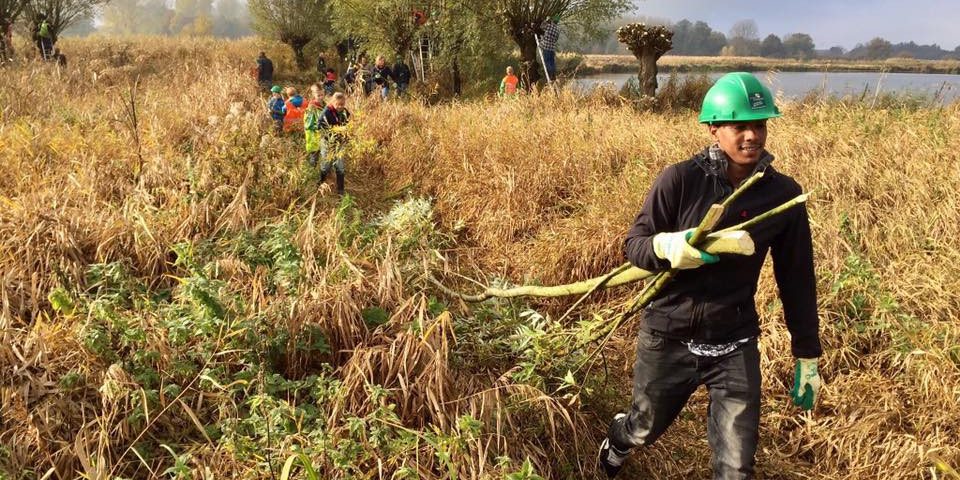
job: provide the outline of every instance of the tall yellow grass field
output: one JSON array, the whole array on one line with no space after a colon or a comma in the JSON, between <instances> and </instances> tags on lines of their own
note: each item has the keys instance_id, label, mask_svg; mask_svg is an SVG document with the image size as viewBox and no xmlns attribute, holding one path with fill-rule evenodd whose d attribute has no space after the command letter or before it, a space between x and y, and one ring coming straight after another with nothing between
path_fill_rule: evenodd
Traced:
<instances>
[{"instance_id":1,"label":"tall yellow grass field","mask_svg":"<svg viewBox=\"0 0 960 480\"><path fill-rule=\"evenodd\" d=\"M511 101L471 100L435 105L350 99L354 115L346 198L339 199L305 165L299 140L272 136L250 68L260 48L279 58L283 48L266 42L144 39L63 40L72 63L67 71L30 61L3 69L0 81L0 478L277 478L291 457L291 478L311 478L305 460L320 478L529 479L577 479L597 476L593 454L611 416L628 405L636 322L628 324L605 349L602 365L570 385L542 347L545 332L578 332L636 293L638 286L609 291L580 307L570 325L551 324L575 299L469 305L445 297L424 280L427 272L469 292L482 283L565 283L601 274L622 263L621 241L657 172L705 147L710 139L691 111L643 113L605 91L586 97L544 94ZM773 165L815 193L810 200L824 345L822 401L811 414L789 404L793 361L771 272L764 273L756 299L762 316L763 413L758 461L760 479L948 479L960 468L960 113L956 106L929 108L783 100L784 117L771 122L768 149L778 158ZM705 435L706 395L701 390L658 444L634 456L624 478L707 478L711 469ZM280 80L304 88L314 79L291 73Z\"/></svg>"}]
</instances>

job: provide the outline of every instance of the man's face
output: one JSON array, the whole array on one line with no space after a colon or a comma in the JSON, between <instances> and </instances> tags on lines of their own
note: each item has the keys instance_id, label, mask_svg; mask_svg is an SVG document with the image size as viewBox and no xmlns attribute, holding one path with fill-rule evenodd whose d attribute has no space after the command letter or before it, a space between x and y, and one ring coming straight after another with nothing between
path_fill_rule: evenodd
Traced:
<instances>
[{"instance_id":1,"label":"man's face","mask_svg":"<svg viewBox=\"0 0 960 480\"><path fill-rule=\"evenodd\" d=\"M710 131L720 147L733 162L742 165L748 165L755 164L760 158L764 150L767 134L766 120L756 120L758 121L732 122L710 126Z\"/></svg>"}]
</instances>

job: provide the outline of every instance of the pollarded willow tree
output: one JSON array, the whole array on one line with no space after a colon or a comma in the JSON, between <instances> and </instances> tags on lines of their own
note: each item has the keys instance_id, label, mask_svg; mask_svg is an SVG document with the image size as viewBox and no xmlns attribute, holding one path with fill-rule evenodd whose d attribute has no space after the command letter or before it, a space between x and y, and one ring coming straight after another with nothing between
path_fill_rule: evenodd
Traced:
<instances>
[{"instance_id":1,"label":"pollarded willow tree","mask_svg":"<svg viewBox=\"0 0 960 480\"><path fill-rule=\"evenodd\" d=\"M428 15L438 9L440 2L405 0L331 0L335 30L339 32L349 32L350 36L363 38L368 46L378 49L382 53L388 53L405 56L412 48L422 31L426 23L417 17L417 13Z\"/></svg>"},{"instance_id":2,"label":"pollarded willow tree","mask_svg":"<svg viewBox=\"0 0 960 480\"><path fill-rule=\"evenodd\" d=\"M330 6L328 0L249 0L248 4L254 29L263 36L276 39L289 46L293 51L298 67L304 69L308 66L304 53L304 48L309 44L330 31Z\"/></svg>"},{"instance_id":3,"label":"pollarded willow tree","mask_svg":"<svg viewBox=\"0 0 960 480\"><path fill-rule=\"evenodd\" d=\"M627 24L617 30L617 35L620 42L624 43L639 61L639 72L638 76L641 96L655 97L658 85L657 80L657 60L672 48L672 32L664 26L658 25L647 26L643 23Z\"/></svg>"},{"instance_id":4,"label":"pollarded willow tree","mask_svg":"<svg viewBox=\"0 0 960 480\"><path fill-rule=\"evenodd\" d=\"M502 74L504 66L508 63L510 54L509 41L490 0L444 0L439 9L432 12L424 31L432 43L434 52L433 67L439 69L449 75L451 90L455 96L459 96L472 79L483 79Z\"/></svg>"},{"instance_id":5,"label":"pollarded willow tree","mask_svg":"<svg viewBox=\"0 0 960 480\"><path fill-rule=\"evenodd\" d=\"M560 15L561 30L569 37L588 36L598 35L603 24L609 20L620 16L633 7L633 0L494 0L496 11L508 32L520 50L523 72L531 83L541 78L537 66L537 45L535 35L542 33L542 26L546 19Z\"/></svg>"},{"instance_id":6,"label":"pollarded willow tree","mask_svg":"<svg viewBox=\"0 0 960 480\"><path fill-rule=\"evenodd\" d=\"M39 27L39 21L41 17L45 17L49 25L49 30L55 44L61 33L69 27L82 19L93 17L100 6L106 4L109 0L25 0L24 14L29 22L28 26L32 33L37 31Z\"/></svg>"}]
</instances>

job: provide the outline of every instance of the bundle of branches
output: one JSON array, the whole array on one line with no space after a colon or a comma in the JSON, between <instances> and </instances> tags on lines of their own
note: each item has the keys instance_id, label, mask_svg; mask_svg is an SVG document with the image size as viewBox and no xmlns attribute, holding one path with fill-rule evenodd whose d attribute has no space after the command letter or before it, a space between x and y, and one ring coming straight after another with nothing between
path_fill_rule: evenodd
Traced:
<instances>
[{"instance_id":1,"label":"bundle of branches","mask_svg":"<svg viewBox=\"0 0 960 480\"><path fill-rule=\"evenodd\" d=\"M602 326L574 344L562 348L557 353L561 356L576 352L597 341L601 341L600 345L581 363L581 367L591 361L622 324L649 304L675 276L678 271L673 269L659 272L651 272L634 267L627 263L602 276L576 283L557 286L521 286L509 289L489 288L477 295L467 295L449 289L428 274L428 279L445 293L469 302L480 302L494 297L509 298L526 296L553 297L573 295L583 295L560 319L558 324L588 297L598 290L631 283L653 277L639 295L623 305L621 312L613 321L603 322ZM713 204L687 242L693 246L713 254L723 253L745 255L752 255L755 249L753 241L748 232L750 228L805 202L810 194L803 194L773 209L745 222L716 232L712 232L728 206L763 177L760 171L744 182L721 204ZM567 333L562 334L568 338L573 337Z\"/></svg>"},{"instance_id":2,"label":"bundle of branches","mask_svg":"<svg viewBox=\"0 0 960 480\"><path fill-rule=\"evenodd\" d=\"M672 40L673 32L663 25L656 25L648 26L642 23L635 23L620 27L617 31L618 40L626 45L638 60L640 64L639 79L640 91L642 95L651 97L655 96L657 87L657 60L672 48Z\"/></svg>"}]
</instances>

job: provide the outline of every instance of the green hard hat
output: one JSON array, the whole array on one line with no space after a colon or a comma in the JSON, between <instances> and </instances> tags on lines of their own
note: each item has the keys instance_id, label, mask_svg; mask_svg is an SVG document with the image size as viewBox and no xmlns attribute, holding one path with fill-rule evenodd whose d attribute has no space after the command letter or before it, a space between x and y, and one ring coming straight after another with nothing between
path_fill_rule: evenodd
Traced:
<instances>
[{"instance_id":1,"label":"green hard hat","mask_svg":"<svg viewBox=\"0 0 960 480\"><path fill-rule=\"evenodd\" d=\"M279 93L282 92L282 88L280 86L276 86L276 85L271 88L271 92L275 93Z\"/></svg>"},{"instance_id":2,"label":"green hard hat","mask_svg":"<svg viewBox=\"0 0 960 480\"><path fill-rule=\"evenodd\" d=\"M742 72L728 73L717 80L707 93L704 98L699 119L700 123L728 122L733 121L752 121L780 117L781 115L768 88L763 85L756 77L749 73Z\"/></svg>"}]
</instances>

